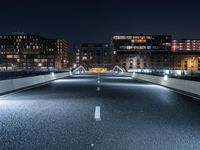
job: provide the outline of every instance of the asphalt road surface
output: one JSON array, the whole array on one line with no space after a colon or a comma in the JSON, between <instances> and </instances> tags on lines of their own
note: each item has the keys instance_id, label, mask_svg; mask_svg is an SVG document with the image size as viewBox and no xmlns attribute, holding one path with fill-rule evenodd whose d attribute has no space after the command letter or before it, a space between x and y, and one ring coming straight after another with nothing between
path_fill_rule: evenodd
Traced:
<instances>
[{"instance_id":1,"label":"asphalt road surface","mask_svg":"<svg viewBox=\"0 0 200 150\"><path fill-rule=\"evenodd\" d=\"M39 87L15 93L0 97L0 150L200 150L200 103L195 99L177 93L166 88L123 76L110 74L87 74L69 77L52 82Z\"/></svg>"}]
</instances>

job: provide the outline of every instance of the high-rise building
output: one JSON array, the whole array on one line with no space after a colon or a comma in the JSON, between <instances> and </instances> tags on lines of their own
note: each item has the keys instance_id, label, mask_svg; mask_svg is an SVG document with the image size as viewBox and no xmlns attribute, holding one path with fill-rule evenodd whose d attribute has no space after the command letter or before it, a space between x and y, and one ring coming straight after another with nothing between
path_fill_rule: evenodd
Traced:
<instances>
[{"instance_id":1,"label":"high-rise building","mask_svg":"<svg viewBox=\"0 0 200 150\"><path fill-rule=\"evenodd\" d=\"M56 51L55 52L55 68L64 69L68 68L69 66L69 57L68 44L65 40L61 39L50 39L49 41L52 46Z\"/></svg>"},{"instance_id":2,"label":"high-rise building","mask_svg":"<svg viewBox=\"0 0 200 150\"><path fill-rule=\"evenodd\" d=\"M67 42L64 40L55 40L47 39L41 36L32 34L20 33L15 33L11 34L5 35L0 35L0 70L47 70L66 69L67 67L67 49L68 51Z\"/></svg>"},{"instance_id":3,"label":"high-rise building","mask_svg":"<svg viewBox=\"0 0 200 150\"><path fill-rule=\"evenodd\" d=\"M112 52L110 48L110 45L106 43L84 43L83 45L82 43L80 47L76 47L75 49L76 55L75 53L76 64L78 65L82 65L89 68L96 67L105 67L109 68L112 62Z\"/></svg>"}]
</instances>

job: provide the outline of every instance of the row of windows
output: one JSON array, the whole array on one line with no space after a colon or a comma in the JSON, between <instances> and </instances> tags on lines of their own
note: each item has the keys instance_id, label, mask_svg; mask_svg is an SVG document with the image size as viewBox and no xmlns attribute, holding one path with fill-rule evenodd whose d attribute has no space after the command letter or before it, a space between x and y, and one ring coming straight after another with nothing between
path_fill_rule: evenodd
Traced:
<instances>
[{"instance_id":1,"label":"row of windows","mask_svg":"<svg viewBox=\"0 0 200 150\"><path fill-rule=\"evenodd\" d=\"M134 35L132 36L114 36L113 39L116 40L145 40L160 39L171 39L171 36L157 35L159 36L152 35L154 36L144 35Z\"/></svg>"},{"instance_id":2,"label":"row of windows","mask_svg":"<svg viewBox=\"0 0 200 150\"><path fill-rule=\"evenodd\" d=\"M32 66L30 65L34 66L38 66L38 63L26 62L19 62L21 63L15 62L0 62L0 65L3 66L3 65L7 66L11 65L9 66L16 66L25 65L29 65ZM42 63L42 66L53 65L55 64L51 62L47 62L49 63Z\"/></svg>"},{"instance_id":3,"label":"row of windows","mask_svg":"<svg viewBox=\"0 0 200 150\"><path fill-rule=\"evenodd\" d=\"M27 35L29 36L25 35L17 35L19 36L11 35L0 35L0 39L35 39L36 41L40 40L38 39L38 35L37 37L35 36Z\"/></svg>"},{"instance_id":4,"label":"row of windows","mask_svg":"<svg viewBox=\"0 0 200 150\"><path fill-rule=\"evenodd\" d=\"M0 59L6 58L4 59L9 58L30 58L28 59L32 58L43 59L49 58L52 59L56 56L52 55L47 55L49 56L43 55L44 56L36 55L0 55Z\"/></svg>"},{"instance_id":5,"label":"row of windows","mask_svg":"<svg viewBox=\"0 0 200 150\"><path fill-rule=\"evenodd\" d=\"M0 62L54 62L54 59L22 59L16 58L18 59L0 59Z\"/></svg>"}]
</instances>

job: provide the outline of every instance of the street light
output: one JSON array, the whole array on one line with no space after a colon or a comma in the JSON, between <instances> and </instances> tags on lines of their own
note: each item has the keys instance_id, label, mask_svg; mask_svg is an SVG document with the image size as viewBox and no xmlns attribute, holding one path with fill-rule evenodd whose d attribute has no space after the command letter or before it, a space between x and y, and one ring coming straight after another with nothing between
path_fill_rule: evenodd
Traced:
<instances>
[{"instance_id":1,"label":"street light","mask_svg":"<svg viewBox=\"0 0 200 150\"><path fill-rule=\"evenodd\" d=\"M164 81L167 81L168 79L168 75L164 75Z\"/></svg>"},{"instance_id":2,"label":"street light","mask_svg":"<svg viewBox=\"0 0 200 150\"><path fill-rule=\"evenodd\" d=\"M51 73L52 77L55 77L55 73L53 72Z\"/></svg>"},{"instance_id":3,"label":"street light","mask_svg":"<svg viewBox=\"0 0 200 150\"><path fill-rule=\"evenodd\" d=\"M76 68L77 66L77 64L73 64L73 68Z\"/></svg>"},{"instance_id":4,"label":"street light","mask_svg":"<svg viewBox=\"0 0 200 150\"><path fill-rule=\"evenodd\" d=\"M133 79L134 78L136 74L135 73L134 71L132 74Z\"/></svg>"},{"instance_id":5,"label":"street light","mask_svg":"<svg viewBox=\"0 0 200 150\"><path fill-rule=\"evenodd\" d=\"M41 67L42 67L42 63L38 63L38 66Z\"/></svg>"}]
</instances>

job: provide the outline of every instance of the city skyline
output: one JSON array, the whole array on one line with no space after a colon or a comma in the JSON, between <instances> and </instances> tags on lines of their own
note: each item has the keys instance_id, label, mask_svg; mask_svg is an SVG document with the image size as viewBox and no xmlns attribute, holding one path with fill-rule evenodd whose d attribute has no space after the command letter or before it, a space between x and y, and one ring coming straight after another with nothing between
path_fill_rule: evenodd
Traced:
<instances>
[{"instance_id":1,"label":"city skyline","mask_svg":"<svg viewBox=\"0 0 200 150\"><path fill-rule=\"evenodd\" d=\"M156 0L150 1L146 1L138 2L129 0L121 2L117 2L112 0L108 1L93 1L89 0L83 1L78 0L74 1L43 1L33 0L27 1L22 0L15 2L9 0L2 2L2 7L0 11L0 17L4 20L0 26L0 33L4 34L15 31L39 34L46 37L52 37L65 38L72 45L77 43L79 44L85 42L105 42L109 41L111 36L116 35L133 33L158 34L169 34L176 38L199 38L200 32L196 30L199 25L200 27L200 21L197 19L200 13L198 9L199 2L193 0L189 4L183 1L179 2L169 0L165 3Z\"/></svg>"}]
</instances>

